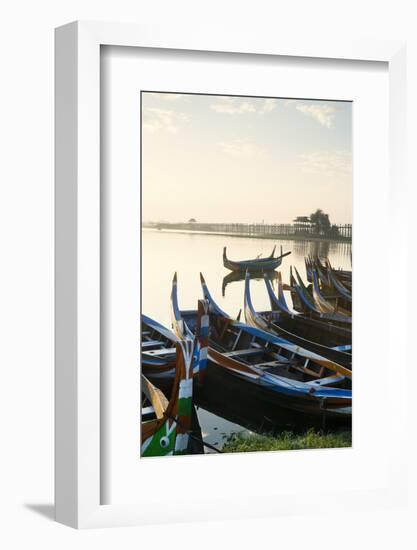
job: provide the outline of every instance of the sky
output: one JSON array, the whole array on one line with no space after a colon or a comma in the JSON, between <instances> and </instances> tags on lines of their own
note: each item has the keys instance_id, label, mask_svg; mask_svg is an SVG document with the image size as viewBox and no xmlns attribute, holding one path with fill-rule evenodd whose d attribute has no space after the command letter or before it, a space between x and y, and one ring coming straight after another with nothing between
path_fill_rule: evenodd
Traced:
<instances>
[{"instance_id":1,"label":"sky","mask_svg":"<svg viewBox=\"0 0 417 550\"><path fill-rule=\"evenodd\" d=\"M198 222L289 223L297 216L308 216L318 208L329 214L331 222L337 224L352 223L352 104L347 102L270 98L263 98L142 92L142 218L144 222L153 221L182 222L194 217Z\"/></svg>"}]
</instances>

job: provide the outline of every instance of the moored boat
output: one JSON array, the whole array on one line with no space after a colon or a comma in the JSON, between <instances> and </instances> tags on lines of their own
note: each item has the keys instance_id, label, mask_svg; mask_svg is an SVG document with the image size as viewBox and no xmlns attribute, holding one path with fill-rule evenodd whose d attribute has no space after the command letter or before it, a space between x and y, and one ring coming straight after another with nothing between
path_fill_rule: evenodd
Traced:
<instances>
[{"instance_id":1,"label":"moored boat","mask_svg":"<svg viewBox=\"0 0 417 550\"><path fill-rule=\"evenodd\" d=\"M344 315L338 312L334 312L334 308L326 312L317 306L316 302L312 294L308 290L304 284L295 266L294 267L295 276L294 277L292 265L290 268L290 284L291 294L294 306L298 311L323 321L348 328L351 328L352 320L350 316Z\"/></svg>"},{"instance_id":2,"label":"moored boat","mask_svg":"<svg viewBox=\"0 0 417 550\"><path fill-rule=\"evenodd\" d=\"M226 246L223 250L223 265L225 267L233 272L241 272L245 273L246 271L263 273L262 272L274 270L281 265L283 258L291 253L290 251L285 253L282 252L282 245L281 248L281 254L275 258L273 255L275 251L275 246L271 255L265 258L260 258L236 261L231 260L227 257Z\"/></svg>"},{"instance_id":3,"label":"moored boat","mask_svg":"<svg viewBox=\"0 0 417 550\"><path fill-rule=\"evenodd\" d=\"M153 384L142 374L141 388L148 405L142 408L141 441L141 453L143 457L154 456L165 456L181 454L187 454L195 444L190 446L189 437L193 422L198 423L196 415L193 409L193 383L195 370L200 382L204 372L207 355L208 305L204 300L199 300L196 317L195 332L191 339L187 334L178 337L153 320L152 326L171 343L175 343L175 375L169 402L162 391ZM145 317L146 323L149 327L149 318ZM202 442L200 433L200 448Z\"/></svg>"},{"instance_id":4,"label":"moored boat","mask_svg":"<svg viewBox=\"0 0 417 550\"><path fill-rule=\"evenodd\" d=\"M330 262L328 258L324 258L324 262L317 256L307 256L305 259L307 281L311 283L313 282L312 272L314 268L319 275L320 283L326 286L332 287L333 286L329 272L329 266L333 273L343 284L346 288L351 289L352 279L352 271L343 270L341 269L335 269L330 266Z\"/></svg>"},{"instance_id":5,"label":"moored boat","mask_svg":"<svg viewBox=\"0 0 417 550\"><path fill-rule=\"evenodd\" d=\"M141 428L141 453L142 457L159 456L167 456L187 453L189 432L191 428L192 402L193 376L193 341L186 339L176 343L176 375L170 400L168 401L160 390L155 387L149 380L142 376L142 391L150 402L155 414L155 418L150 420L142 421Z\"/></svg>"},{"instance_id":6,"label":"moored boat","mask_svg":"<svg viewBox=\"0 0 417 550\"><path fill-rule=\"evenodd\" d=\"M290 311L286 304L282 289L282 282L279 272L278 285L278 300L283 310L256 311L253 305L250 292L250 280L247 275L245 282L244 305L245 320L247 324L277 335L305 349L322 356L338 364L351 368L351 346L347 334L345 339L338 339L334 333L328 330L326 324L322 323L322 330L315 330L316 337L319 341L311 339L312 329L311 324L305 322L301 315L291 315ZM273 291L269 281L265 278L268 290Z\"/></svg>"},{"instance_id":7,"label":"moored boat","mask_svg":"<svg viewBox=\"0 0 417 550\"><path fill-rule=\"evenodd\" d=\"M176 346L178 339L171 331L153 319L143 314L141 315L141 372L148 378L154 381L158 379L174 379L175 375L176 361Z\"/></svg>"},{"instance_id":8,"label":"moored boat","mask_svg":"<svg viewBox=\"0 0 417 550\"><path fill-rule=\"evenodd\" d=\"M210 373L210 368L219 368L256 388L258 395L264 395L265 399L273 400L281 407L309 415L320 416L332 416L344 421L350 421L351 413L351 370L345 367L298 346L281 337L232 319L214 302L201 274L203 294L209 305L209 313L208 364L207 377ZM173 315L173 328L178 337L185 334L194 327L197 311L180 311L178 304L176 279L173 285L171 298Z\"/></svg>"},{"instance_id":9,"label":"moored boat","mask_svg":"<svg viewBox=\"0 0 417 550\"><path fill-rule=\"evenodd\" d=\"M319 343L329 347L342 347L351 346L352 336L350 326L345 323L341 326L330 321L325 318L313 317L294 310L289 307L285 298L283 290L283 286L280 272L278 272L278 291L276 295L268 278L265 275L264 279L270 302L272 312L279 314L279 319L285 322L285 328L290 331L302 337ZM293 293L294 287L288 287Z\"/></svg>"},{"instance_id":10,"label":"moored boat","mask_svg":"<svg viewBox=\"0 0 417 550\"><path fill-rule=\"evenodd\" d=\"M175 377L176 371L176 346L180 339L176 334L153 319L143 314L141 317L142 322L141 339L141 364L142 374L158 385L162 382L172 383ZM201 349L204 356L206 346L208 316L207 311L208 305L203 300L199 300L198 307L199 314L196 320L196 330L197 334L193 354L193 375L201 383L204 377L204 370L206 366L206 357L200 355ZM195 334L189 331L180 336L183 338L187 338L194 340Z\"/></svg>"},{"instance_id":11,"label":"moored boat","mask_svg":"<svg viewBox=\"0 0 417 550\"><path fill-rule=\"evenodd\" d=\"M329 259L326 260L327 270L328 276L332 286L338 291L340 295L350 302L352 302L352 297L351 282L350 285L345 282L343 282L343 278L338 275L336 270L333 269L331 265Z\"/></svg>"},{"instance_id":12,"label":"moored boat","mask_svg":"<svg viewBox=\"0 0 417 550\"><path fill-rule=\"evenodd\" d=\"M313 274L312 293L315 304L318 310L322 313L334 315L334 314L345 317L351 320L351 312L341 306L337 297L332 297L334 298L331 303L328 298L323 295L319 285L317 272L313 268Z\"/></svg>"}]
</instances>

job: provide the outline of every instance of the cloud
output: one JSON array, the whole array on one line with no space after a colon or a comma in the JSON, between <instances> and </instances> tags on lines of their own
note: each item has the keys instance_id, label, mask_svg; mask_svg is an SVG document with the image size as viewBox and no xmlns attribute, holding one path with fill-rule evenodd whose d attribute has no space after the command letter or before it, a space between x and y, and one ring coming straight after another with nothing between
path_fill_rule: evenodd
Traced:
<instances>
[{"instance_id":1,"label":"cloud","mask_svg":"<svg viewBox=\"0 0 417 550\"><path fill-rule=\"evenodd\" d=\"M178 126L180 122L185 120L188 118L182 113L178 113L171 110L152 107L153 108L148 107L143 109L143 129L151 133L156 133L160 131L165 131L174 134L178 132Z\"/></svg>"},{"instance_id":2,"label":"cloud","mask_svg":"<svg viewBox=\"0 0 417 550\"><path fill-rule=\"evenodd\" d=\"M296 105L296 109L308 116L311 116L323 126L330 128L332 127L336 111L335 107L325 104L308 105L302 103Z\"/></svg>"},{"instance_id":3,"label":"cloud","mask_svg":"<svg viewBox=\"0 0 417 550\"><path fill-rule=\"evenodd\" d=\"M220 113L231 114L236 114L253 113L257 111L251 101L239 101L235 99L229 98L223 98L215 103L210 105L210 108L216 112Z\"/></svg>"},{"instance_id":4,"label":"cloud","mask_svg":"<svg viewBox=\"0 0 417 550\"><path fill-rule=\"evenodd\" d=\"M247 142L240 140L233 141L227 142L222 142L218 144L222 152L227 155L236 158L240 159L247 158L258 158L264 156L266 154L263 148L260 147L256 144L251 142Z\"/></svg>"},{"instance_id":5,"label":"cloud","mask_svg":"<svg viewBox=\"0 0 417 550\"><path fill-rule=\"evenodd\" d=\"M317 152L300 155L298 164L304 172L331 176L343 175L347 175L351 174L352 164L351 154L345 151L338 151L334 152Z\"/></svg>"},{"instance_id":6,"label":"cloud","mask_svg":"<svg viewBox=\"0 0 417 550\"><path fill-rule=\"evenodd\" d=\"M236 114L241 114L256 113L263 114L272 112L276 108L277 102L274 98L266 98L262 100L257 98L255 99L222 98L209 106L215 112L233 115Z\"/></svg>"},{"instance_id":7,"label":"cloud","mask_svg":"<svg viewBox=\"0 0 417 550\"><path fill-rule=\"evenodd\" d=\"M144 95L149 96L151 96L163 101L168 102L175 102L179 100L187 98L187 94L174 93L162 92L144 92Z\"/></svg>"},{"instance_id":8,"label":"cloud","mask_svg":"<svg viewBox=\"0 0 417 550\"><path fill-rule=\"evenodd\" d=\"M262 106L259 111L261 114L266 113L272 112L276 107L277 105L277 100L272 98L265 98Z\"/></svg>"}]
</instances>

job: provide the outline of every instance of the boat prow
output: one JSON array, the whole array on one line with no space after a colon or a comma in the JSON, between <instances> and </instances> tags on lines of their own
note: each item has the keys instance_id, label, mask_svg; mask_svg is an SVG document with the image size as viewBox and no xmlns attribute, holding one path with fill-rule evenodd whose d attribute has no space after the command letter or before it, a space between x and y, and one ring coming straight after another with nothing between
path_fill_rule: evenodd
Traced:
<instances>
[{"instance_id":1,"label":"boat prow","mask_svg":"<svg viewBox=\"0 0 417 550\"><path fill-rule=\"evenodd\" d=\"M207 286L206 282L202 273L200 271L200 281L202 289L204 299L208 301L210 310L215 312L219 314L224 317L229 318L229 315L222 310L215 301L212 296Z\"/></svg>"}]
</instances>

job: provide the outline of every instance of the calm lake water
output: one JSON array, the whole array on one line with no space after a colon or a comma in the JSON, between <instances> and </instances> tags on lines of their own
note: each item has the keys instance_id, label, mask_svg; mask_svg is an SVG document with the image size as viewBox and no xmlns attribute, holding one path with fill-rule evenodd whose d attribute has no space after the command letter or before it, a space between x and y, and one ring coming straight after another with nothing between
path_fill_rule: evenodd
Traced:
<instances>
[{"instance_id":1,"label":"calm lake water","mask_svg":"<svg viewBox=\"0 0 417 550\"><path fill-rule=\"evenodd\" d=\"M292 251L290 255L284 258L280 269L284 283L289 283L289 273L290 265L296 266L301 276L306 281L304 259L309 254L329 258L334 268L351 269L351 244L304 241L278 240L204 234L195 234L147 229L142 230L142 312L155 319L167 327L171 327L170 310L170 297L172 278L176 271L178 275L178 286L179 304L182 309L196 309L197 300L202 297L199 275L202 272L212 295L221 308L235 318L241 309L243 319L243 302L244 280L228 282L224 279L231 272L224 268L222 259L223 247L227 246L227 254L230 259L235 260L254 258L260 254L264 257L270 254L275 244L278 254L281 244L284 252ZM217 409L215 413L199 406L198 413L204 440L220 449L226 439L231 433L246 432L248 428L224 418ZM257 310L269 309L269 301L263 280L251 280L251 293L254 306ZM290 294L286 292L286 300L292 305ZM253 426L254 431L262 431L262 427Z\"/></svg>"}]
</instances>

